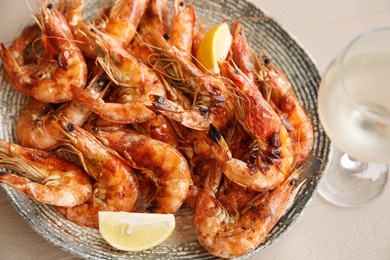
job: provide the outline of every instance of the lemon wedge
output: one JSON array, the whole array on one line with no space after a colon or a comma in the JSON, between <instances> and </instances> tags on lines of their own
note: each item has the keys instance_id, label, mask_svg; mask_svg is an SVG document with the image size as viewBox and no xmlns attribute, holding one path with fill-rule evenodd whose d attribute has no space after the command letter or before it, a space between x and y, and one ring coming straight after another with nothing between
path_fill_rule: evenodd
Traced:
<instances>
[{"instance_id":1,"label":"lemon wedge","mask_svg":"<svg viewBox=\"0 0 390 260\"><path fill-rule=\"evenodd\" d=\"M103 238L112 246L117 249L125 251L142 251L157 246L166 240L172 233L175 227L175 219L173 214L156 214L121 212L115 212L101 211L99 214L99 231Z\"/></svg>"},{"instance_id":2,"label":"lemon wedge","mask_svg":"<svg viewBox=\"0 0 390 260\"><path fill-rule=\"evenodd\" d=\"M218 61L225 60L228 54L232 41L232 36L230 32L229 26L225 23L221 23L213 28L208 32L206 34L202 40L198 48L196 55L197 60L201 63L205 69L214 74L218 74L219 70Z\"/></svg>"}]
</instances>

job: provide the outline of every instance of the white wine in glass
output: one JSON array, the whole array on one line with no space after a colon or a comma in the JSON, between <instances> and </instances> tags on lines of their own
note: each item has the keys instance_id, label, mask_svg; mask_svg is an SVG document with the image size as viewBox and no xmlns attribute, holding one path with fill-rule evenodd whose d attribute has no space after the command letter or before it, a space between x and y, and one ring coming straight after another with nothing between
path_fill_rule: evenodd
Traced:
<instances>
[{"instance_id":1,"label":"white wine in glass","mask_svg":"<svg viewBox=\"0 0 390 260\"><path fill-rule=\"evenodd\" d=\"M320 121L333 143L333 154L327 171L319 188L319 193L328 201L336 205L350 207L366 205L381 194L384 190L388 180L390 156L390 28L382 28L366 32L354 39L329 66L322 78L319 91L318 102Z\"/></svg>"}]
</instances>

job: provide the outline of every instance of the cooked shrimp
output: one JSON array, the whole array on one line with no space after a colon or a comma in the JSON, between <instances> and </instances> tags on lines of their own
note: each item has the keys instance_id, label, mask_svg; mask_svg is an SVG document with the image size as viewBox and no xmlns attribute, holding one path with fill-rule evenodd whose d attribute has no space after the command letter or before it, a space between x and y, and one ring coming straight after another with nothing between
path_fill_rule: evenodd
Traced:
<instances>
[{"instance_id":1,"label":"cooked shrimp","mask_svg":"<svg viewBox=\"0 0 390 260\"><path fill-rule=\"evenodd\" d=\"M96 53L92 46L89 44L88 40L85 35L81 32L81 28L86 27L82 14L83 6L83 0L71 0L71 2L67 5L65 14L64 15L68 23L70 29L79 47L83 54L90 58L96 58Z\"/></svg>"},{"instance_id":2,"label":"cooked shrimp","mask_svg":"<svg viewBox=\"0 0 390 260\"><path fill-rule=\"evenodd\" d=\"M197 198L200 191L205 188L210 189L215 192L217 192L219 188L223 174L222 170L217 161L213 159L207 158L207 154L206 156L197 156L190 161L193 165L191 178L192 176L193 183L190 187L189 193L185 202L195 211Z\"/></svg>"},{"instance_id":3,"label":"cooked shrimp","mask_svg":"<svg viewBox=\"0 0 390 260\"><path fill-rule=\"evenodd\" d=\"M70 148L74 150L78 155L85 169L96 181L93 187L94 190L92 199L85 203L74 207L66 208L58 208L60 212L66 216L69 220L79 225L98 228L98 211L134 211L137 207L140 196L140 190L138 181L133 171L123 158L119 156L116 152L108 148L100 142L92 135L88 132L80 127L63 121L59 121L57 126L61 128L63 132L68 138L71 144Z\"/></svg>"},{"instance_id":4,"label":"cooked shrimp","mask_svg":"<svg viewBox=\"0 0 390 260\"><path fill-rule=\"evenodd\" d=\"M194 104L191 109L182 109L179 105L175 105L160 98L155 96L151 96L153 101L152 108L164 114L168 117L193 129L199 129L198 122L207 127L210 121L219 129L224 128L231 119L232 112L228 105L230 101L227 88L221 79L210 74L205 73L199 69L196 65L186 59L182 51L171 45L159 34L151 30L149 33L151 43L159 48L156 50L158 57L157 59L163 64L160 66L166 69L161 73L165 76L166 80L175 87L190 95L194 98Z\"/></svg>"},{"instance_id":5,"label":"cooked shrimp","mask_svg":"<svg viewBox=\"0 0 390 260\"><path fill-rule=\"evenodd\" d=\"M193 36L192 49L192 53L193 57L195 57L200 44L203 38L206 34L207 32L206 30L200 22L196 15L196 13L194 13L194 29Z\"/></svg>"},{"instance_id":6,"label":"cooked shrimp","mask_svg":"<svg viewBox=\"0 0 390 260\"><path fill-rule=\"evenodd\" d=\"M74 100L75 100L83 104L97 114L103 119L110 122L121 124L126 124L141 123L151 119L155 117L155 113L148 109L147 106L151 102L148 100L146 101L141 99L133 98L135 96L144 94L142 89L131 88L125 87L119 87L118 91L122 96L118 99L116 103L107 102L100 98L95 97L84 91L80 90L76 88L71 88L75 96Z\"/></svg>"},{"instance_id":7,"label":"cooked shrimp","mask_svg":"<svg viewBox=\"0 0 390 260\"><path fill-rule=\"evenodd\" d=\"M56 127L53 124L54 117L63 117L74 124L81 125L86 121L91 112L87 107L81 105L76 101L72 101L62 104L59 108L55 109L51 104L35 100L31 100L26 107L22 109L15 129L17 140L24 146L45 150L52 149L60 145L64 136L60 130ZM87 87L82 91L86 91L92 95L100 98L105 92L109 86L110 82L107 83L105 79L101 77L99 72L95 75L93 75Z\"/></svg>"},{"instance_id":8,"label":"cooked shrimp","mask_svg":"<svg viewBox=\"0 0 390 260\"><path fill-rule=\"evenodd\" d=\"M111 127L102 128L90 127L89 130L104 144L118 152L122 156L126 158L132 165L132 167L143 171L143 177L154 183L154 188L146 197L150 199L147 203L146 211L158 213L175 213L186 199L191 181L190 173L186 159L173 147L165 143L126 129Z\"/></svg>"},{"instance_id":9,"label":"cooked shrimp","mask_svg":"<svg viewBox=\"0 0 390 260\"><path fill-rule=\"evenodd\" d=\"M167 0L152 0L151 4L141 20L139 32L136 38L132 42L127 49L130 54L148 66L156 69L161 72L165 70L160 64L156 64L153 50L153 46L147 43L149 33L150 29L159 34L169 41L175 46L179 48L183 47L183 54L189 56L189 61L192 42L192 22L194 14L192 5L186 4L182 2L175 1L175 13L170 31L168 34L167 18L168 6ZM188 107L190 103L189 99L179 90L173 87L161 76L161 80L165 87L168 98L186 107ZM188 27L184 31L183 27Z\"/></svg>"},{"instance_id":10,"label":"cooked shrimp","mask_svg":"<svg viewBox=\"0 0 390 260\"><path fill-rule=\"evenodd\" d=\"M249 46L246 37L244 33L244 29L240 23L235 23L232 28L233 41L232 42L231 48L233 59L238 68L252 81L254 80L254 74L255 68L252 55L252 51Z\"/></svg>"},{"instance_id":11,"label":"cooked shrimp","mask_svg":"<svg viewBox=\"0 0 390 260\"><path fill-rule=\"evenodd\" d=\"M192 45L194 33L194 26L195 18L193 5L190 3L186 3L181 0L174 0L174 14L170 31L170 35L169 42L181 51L182 51L185 58L190 61L192 60L191 51L192 53Z\"/></svg>"},{"instance_id":12,"label":"cooked shrimp","mask_svg":"<svg viewBox=\"0 0 390 260\"><path fill-rule=\"evenodd\" d=\"M226 176L237 183L254 190L261 191L265 189L272 189L285 180L291 172L294 155L290 138L286 129L276 113L264 99L255 85L245 78L242 73L235 69L228 63L226 62L220 65L221 74L232 80L238 90L237 94L242 96L236 99L237 103L235 107L237 118L246 131L253 136L254 140L255 158L255 163L248 165L246 162L233 158L225 142L220 134L214 132L213 128L210 128L210 134L214 141L223 147L224 153L229 159L226 163L220 162L224 164L223 168Z\"/></svg>"},{"instance_id":13,"label":"cooked shrimp","mask_svg":"<svg viewBox=\"0 0 390 260\"><path fill-rule=\"evenodd\" d=\"M118 44L108 36L94 29L91 31L87 31L88 36L96 45L100 56L97 60L110 78L116 85L120 86L116 91L116 103L108 103L101 99L96 98L74 87L74 99L84 104L100 116L106 120L119 123L136 123L143 122L155 116L155 113L145 107L151 104L149 96L151 94L166 96L165 88L157 75L153 70L137 60Z\"/></svg>"},{"instance_id":14,"label":"cooked shrimp","mask_svg":"<svg viewBox=\"0 0 390 260\"><path fill-rule=\"evenodd\" d=\"M158 114L154 118L147 121L143 123L137 124L132 125L137 131L141 133L149 136L154 139L161 141L170 145L174 147L179 147L179 137L174 127L169 119L162 114Z\"/></svg>"},{"instance_id":15,"label":"cooked shrimp","mask_svg":"<svg viewBox=\"0 0 390 260\"><path fill-rule=\"evenodd\" d=\"M150 1L151 0L118 0L111 6L108 19L104 24L104 32L116 40L121 46L126 47L130 43L133 38L135 34L140 21Z\"/></svg>"},{"instance_id":16,"label":"cooked shrimp","mask_svg":"<svg viewBox=\"0 0 390 260\"><path fill-rule=\"evenodd\" d=\"M50 102L57 103L72 100L72 94L70 91L70 84L79 87L84 87L87 79L87 67L83 56L74 39L65 19L59 11L51 4L46 7L41 7L40 14L38 18L42 32L42 42L45 49L45 59L37 64L30 64L24 65L19 63L19 57L15 58L13 51L1 44L0 58L2 59L4 76L15 90L22 93L44 102ZM58 57L54 62L53 57Z\"/></svg>"},{"instance_id":17,"label":"cooked shrimp","mask_svg":"<svg viewBox=\"0 0 390 260\"><path fill-rule=\"evenodd\" d=\"M109 35L121 45L125 48L131 41L135 34L141 18L145 11L149 0L118 0L110 6L107 18L101 18L97 19L99 28ZM68 22L70 28L80 48L87 57L94 58L97 56L93 46L89 44L88 40L82 31L84 27L86 27L82 14L83 8L83 0L72 0L66 9L65 16Z\"/></svg>"},{"instance_id":18,"label":"cooked shrimp","mask_svg":"<svg viewBox=\"0 0 390 260\"><path fill-rule=\"evenodd\" d=\"M149 6L141 19L138 32L131 43L130 43L126 49L130 54L148 66L151 66L152 62L151 59L153 52L145 41L147 31L143 28L152 28L161 35L170 36L167 34L168 30L168 0L151 0Z\"/></svg>"},{"instance_id":19,"label":"cooked shrimp","mask_svg":"<svg viewBox=\"0 0 390 260\"><path fill-rule=\"evenodd\" d=\"M156 95L149 95L152 102L152 106L151 109L158 111L165 115L169 118L186 126L192 129L198 130L202 130L207 129L212 122L210 118L207 110L203 110L185 109L181 106L163 97Z\"/></svg>"},{"instance_id":20,"label":"cooked shrimp","mask_svg":"<svg viewBox=\"0 0 390 260\"><path fill-rule=\"evenodd\" d=\"M167 0L153 0L141 21L138 37L134 39L127 49L129 53L148 66L151 67L160 72L164 71L161 63L156 64L155 57L153 50L153 46L147 43L149 31L152 30L171 42L175 46L183 49L183 54L188 56L187 58L191 60L190 54L191 52L193 24L192 20L194 15L193 6L190 4L185 4L182 2L175 1L175 13L170 31L169 33L166 19L167 15L163 16L167 11L168 5ZM171 100L177 102L183 106L188 107L190 103L189 99L178 89L175 88L162 77L160 77L162 82L164 85L167 93L167 97Z\"/></svg>"},{"instance_id":21,"label":"cooked shrimp","mask_svg":"<svg viewBox=\"0 0 390 260\"><path fill-rule=\"evenodd\" d=\"M289 133L294 150L294 164L297 166L303 163L309 155L312 149L314 141L314 136L312 124L310 119L301 105L295 93L289 80L283 72L270 62L266 62L265 67L268 72L263 86L267 85L266 89L270 92L270 101L274 107L275 110L279 115L282 121ZM261 68L263 65L257 60L257 67ZM269 61L265 55L264 59Z\"/></svg>"},{"instance_id":22,"label":"cooked shrimp","mask_svg":"<svg viewBox=\"0 0 390 260\"><path fill-rule=\"evenodd\" d=\"M34 40L38 38L41 31L38 24L33 24L31 25L26 27L20 34L12 43L10 49L15 59L18 64L23 65L36 62L36 57L26 57L28 53L28 51L33 52L29 50L33 47L31 46Z\"/></svg>"},{"instance_id":23,"label":"cooked shrimp","mask_svg":"<svg viewBox=\"0 0 390 260\"><path fill-rule=\"evenodd\" d=\"M233 42L231 48L234 62L241 71L248 77L250 81L255 81L263 94L263 97L269 102L272 107L278 114L289 133L294 151L294 164L299 165L304 162L310 153L313 145L313 131L311 123L306 113L300 104L298 99L295 94L291 84L283 72L277 68L270 61L266 56L263 57L265 65L262 64L254 52L253 56L242 27L238 22L233 27Z\"/></svg>"},{"instance_id":24,"label":"cooked shrimp","mask_svg":"<svg viewBox=\"0 0 390 260\"><path fill-rule=\"evenodd\" d=\"M168 28L169 10L168 8L169 6L168 0L151 0L149 6L140 23L140 29L142 33L143 29L144 28L149 27L153 28L162 35L163 35L168 32Z\"/></svg>"},{"instance_id":25,"label":"cooked shrimp","mask_svg":"<svg viewBox=\"0 0 390 260\"><path fill-rule=\"evenodd\" d=\"M200 244L210 253L219 257L229 258L241 256L251 252L258 247L260 243L264 242L266 237L279 220L287 211L291 206L299 190L304 182L298 183L300 171L296 171L287 179L267 196L261 193L248 202L246 206L241 210L236 209L227 202L223 204L215 198L215 192L210 189L205 189L200 192L197 199L194 221L194 227Z\"/></svg>"},{"instance_id":26,"label":"cooked shrimp","mask_svg":"<svg viewBox=\"0 0 390 260\"><path fill-rule=\"evenodd\" d=\"M116 85L126 86L136 88L149 88L152 86L156 85L163 89L163 86L155 72L126 52L127 51L107 35L93 28L90 30L85 31L88 38L95 46L98 52L98 56L97 60L110 78ZM157 92L161 94L161 91Z\"/></svg>"},{"instance_id":27,"label":"cooked shrimp","mask_svg":"<svg viewBox=\"0 0 390 260\"><path fill-rule=\"evenodd\" d=\"M16 123L16 127L15 130L17 139L20 144L24 146L43 150L47 150L54 147L58 145L58 140L52 138L45 130L44 126L45 118L48 117L49 113L54 109L51 104L33 99L31 99L27 105L22 109L20 114L19 119Z\"/></svg>"},{"instance_id":28,"label":"cooked shrimp","mask_svg":"<svg viewBox=\"0 0 390 260\"><path fill-rule=\"evenodd\" d=\"M57 206L70 207L81 204L90 199L92 195L92 187L90 179L87 173L72 163L54 154L35 149L23 147L0 139L0 166L5 167L18 172L23 176L5 172L0 173L0 183L3 183L23 193L30 198L41 203L53 205Z\"/></svg>"}]
</instances>

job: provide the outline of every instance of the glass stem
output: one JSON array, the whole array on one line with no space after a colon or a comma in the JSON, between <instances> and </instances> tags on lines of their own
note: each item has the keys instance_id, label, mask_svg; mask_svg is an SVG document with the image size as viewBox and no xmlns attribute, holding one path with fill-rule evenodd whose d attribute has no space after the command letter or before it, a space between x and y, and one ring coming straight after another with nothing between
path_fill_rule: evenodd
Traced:
<instances>
[{"instance_id":1,"label":"glass stem","mask_svg":"<svg viewBox=\"0 0 390 260\"><path fill-rule=\"evenodd\" d=\"M367 163L365 162L363 162L352 157L345 153L343 154L341 154L341 155L338 162L338 167L341 172L344 172L349 174L353 174L360 173L367 168Z\"/></svg>"}]
</instances>

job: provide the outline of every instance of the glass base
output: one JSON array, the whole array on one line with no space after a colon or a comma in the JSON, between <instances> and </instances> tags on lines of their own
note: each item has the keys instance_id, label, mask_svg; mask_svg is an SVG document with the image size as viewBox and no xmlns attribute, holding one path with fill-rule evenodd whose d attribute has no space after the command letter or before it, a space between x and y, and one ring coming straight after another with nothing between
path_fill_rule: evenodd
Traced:
<instances>
[{"instance_id":1,"label":"glass base","mask_svg":"<svg viewBox=\"0 0 390 260\"><path fill-rule=\"evenodd\" d=\"M389 172L389 165L385 163L368 163L355 160L333 146L333 154L328 168L319 187L319 194L327 201L335 205L343 207L357 207L364 206L378 197L383 193L387 184Z\"/></svg>"}]
</instances>

